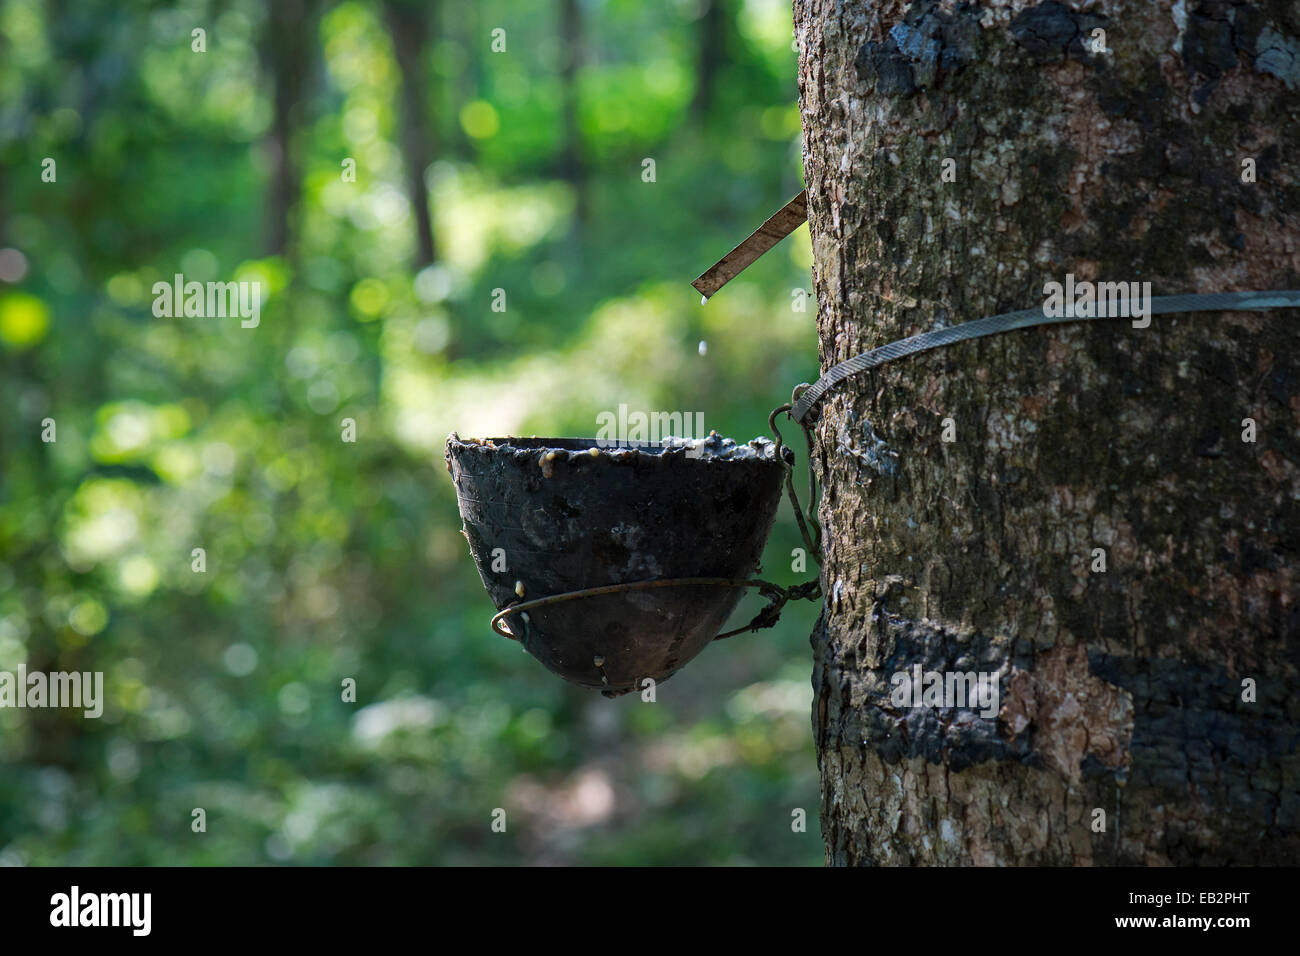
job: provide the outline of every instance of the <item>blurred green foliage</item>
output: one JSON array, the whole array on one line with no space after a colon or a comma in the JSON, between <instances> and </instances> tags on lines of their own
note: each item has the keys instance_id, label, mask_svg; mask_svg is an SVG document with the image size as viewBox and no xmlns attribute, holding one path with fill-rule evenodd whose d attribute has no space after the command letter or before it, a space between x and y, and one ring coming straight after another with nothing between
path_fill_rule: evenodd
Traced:
<instances>
[{"instance_id":1,"label":"blurred green foliage","mask_svg":"<svg viewBox=\"0 0 1300 956\"><path fill-rule=\"evenodd\" d=\"M436 261L418 263L399 107L402 77L380 3L311 3L297 32L312 55L291 118L300 194L285 210L274 199L277 44L287 38L254 2L0 2L0 609L0 669L103 671L108 702L99 721L68 710L0 710L0 864L820 863L818 783L809 714L811 604L790 605L779 627L713 647L659 690L657 703L602 697L565 684L487 628L492 611L469 557L441 452L445 435L594 435L597 412L618 407L702 411L707 426L742 441L766 431L766 413L817 372L813 314L791 307L812 260L804 227L703 307L688 282L801 188L789 6L779 0L579 0L582 60L567 78L564 0L444 4L421 53ZM231 319L155 317L151 287L179 272L189 280L257 279L268 294L256 330ZM764 561L765 576L788 583L798 535L785 505ZM267 253L268 217L289 219L290 243ZM561 169L565 149L581 159L580 177ZM808 811L808 833L792 832L793 809ZM341 700L341 681L356 679L357 703ZM507 833L489 828L496 807L507 810ZM356 420L356 443L341 441L342 419ZM207 811L206 833L190 828L195 807ZM191 570L195 547L206 549L206 573ZM495 28L505 29L506 52L490 49ZM490 309L494 289L506 290L506 311ZM194 28L206 30L206 53L193 51ZM41 441L44 420L54 419L57 441Z\"/></svg>"}]
</instances>

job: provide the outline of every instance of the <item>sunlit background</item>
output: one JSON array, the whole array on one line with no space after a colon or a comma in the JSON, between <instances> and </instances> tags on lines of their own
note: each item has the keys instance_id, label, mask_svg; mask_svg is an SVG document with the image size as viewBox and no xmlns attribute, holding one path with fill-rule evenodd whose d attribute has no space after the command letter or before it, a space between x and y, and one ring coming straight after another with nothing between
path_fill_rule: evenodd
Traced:
<instances>
[{"instance_id":1,"label":"sunlit background","mask_svg":"<svg viewBox=\"0 0 1300 956\"><path fill-rule=\"evenodd\" d=\"M446 435L594 435L597 413L618 408L703 412L706 425L741 441L765 433L767 412L817 373L813 307L799 309L812 258L804 226L704 306L689 282L801 189L795 55L786 0L486 0L475 2L0 0L0 670L103 671L107 704L99 721L68 710L0 710L0 864L820 864L818 777L810 726L812 605L789 605L779 627L708 649L645 704L634 695L611 701L561 681L487 627L493 611L468 554L441 449ZM256 330L234 318L156 318L151 287L182 272L186 280L258 280L266 297ZM793 584L790 551L800 543L786 504L764 559L764 577ZM341 700L341 680L356 679L357 703ZM493 809L507 810L507 832L491 831ZM356 443L341 441L342 419L356 421ZM206 550L206 573L192 571L193 548ZM206 832L193 832L193 809L206 811ZM747 598L732 627L760 606Z\"/></svg>"}]
</instances>

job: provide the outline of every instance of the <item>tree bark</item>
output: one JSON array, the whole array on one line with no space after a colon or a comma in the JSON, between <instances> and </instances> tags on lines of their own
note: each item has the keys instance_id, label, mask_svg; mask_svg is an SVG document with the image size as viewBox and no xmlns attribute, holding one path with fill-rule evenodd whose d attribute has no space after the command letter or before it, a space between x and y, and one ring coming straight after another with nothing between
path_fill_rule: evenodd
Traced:
<instances>
[{"instance_id":1,"label":"tree bark","mask_svg":"<svg viewBox=\"0 0 1300 956\"><path fill-rule=\"evenodd\" d=\"M824 614L814 633L814 728L823 782L822 824L829 864L1276 864L1300 860L1300 702L1293 693L1300 659L1300 381L1295 310L1154 317L1144 330L1121 318L1021 330L908 358L851 378L824 400L816 426L825 536ZM822 367L912 333L1042 303L1047 280L1151 281L1153 295L1300 287L1300 185L1281 159L1299 140L1300 16L1293 4L1116 0L1071 4L1011 2L994 9L940 2L794 0ZM893 676L921 671L996 674L996 708L900 705ZM1105 30L1106 53L1091 49L1095 29ZM1246 418L1256 422L1257 442L1242 441ZM1243 159L1254 160L1256 182L1243 182Z\"/></svg>"}]
</instances>

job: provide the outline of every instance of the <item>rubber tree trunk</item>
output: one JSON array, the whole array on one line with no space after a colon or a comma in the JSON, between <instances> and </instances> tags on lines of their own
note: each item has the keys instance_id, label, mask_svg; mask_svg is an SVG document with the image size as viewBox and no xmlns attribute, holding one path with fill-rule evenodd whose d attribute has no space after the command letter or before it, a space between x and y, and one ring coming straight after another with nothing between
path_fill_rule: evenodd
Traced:
<instances>
[{"instance_id":1,"label":"rubber tree trunk","mask_svg":"<svg viewBox=\"0 0 1300 956\"><path fill-rule=\"evenodd\" d=\"M1300 315L1292 311L1156 316L1145 330L1119 319L1028 329L905 359L849 380L823 403L817 429L824 497L826 609L815 633L814 723L823 783L822 822L829 864L1256 864L1300 861L1297 663L1300 659ZM1300 287L1300 188L1286 156L1299 143L1300 15L1293 5L1109 0L1075 6L1011 2L994 9L952 4L794 0L822 367L917 331L1043 303L1048 280L1150 281L1153 295ZM907 706L892 679L919 664L924 672L996 674L997 706Z\"/></svg>"}]
</instances>

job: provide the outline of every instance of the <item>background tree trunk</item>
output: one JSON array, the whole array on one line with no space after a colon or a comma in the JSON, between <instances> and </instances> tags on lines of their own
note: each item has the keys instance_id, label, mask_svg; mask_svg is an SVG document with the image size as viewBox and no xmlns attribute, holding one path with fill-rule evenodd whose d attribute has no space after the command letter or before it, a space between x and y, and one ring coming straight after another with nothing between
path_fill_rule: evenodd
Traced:
<instances>
[{"instance_id":1,"label":"background tree trunk","mask_svg":"<svg viewBox=\"0 0 1300 956\"><path fill-rule=\"evenodd\" d=\"M425 171L433 161L436 151L434 130L436 125L429 108L425 88L429 83L425 57L431 31L437 29L439 5L431 0L384 0L383 9L401 79L401 143L408 198L412 208L416 233L415 270L431 265L437 257L428 189L425 184Z\"/></svg>"},{"instance_id":2,"label":"background tree trunk","mask_svg":"<svg viewBox=\"0 0 1300 956\"><path fill-rule=\"evenodd\" d=\"M272 87L272 120L266 139L271 169L267 208L267 254L292 255L294 211L301 194L302 184L301 160L295 140L304 118L316 39L318 0L283 0L268 5L262 54L263 68L270 76Z\"/></svg>"},{"instance_id":3,"label":"background tree trunk","mask_svg":"<svg viewBox=\"0 0 1300 956\"><path fill-rule=\"evenodd\" d=\"M1144 331L1121 319L1023 330L906 359L852 379L824 401L817 427L824 495L826 609L814 635L814 728L823 780L822 823L830 864L1259 864L1300 860L1297 662L1300 658L1300 382L1295 311L1156 317ZM822 367L913 332L1042 303L1046 280L1151 281L1154 294L1300 287L1300 189L1283 153L1300 141L1295 85L1300 17L1293 4L1102 0L1087 7L1013 2L996 9L929 3L794 0ZM924 670L998 672L1001 713L899 708L890 703L891 677L920 663ZM1088 49L1094 28L1105 30L1105 54ZM1242 442L1244 418L1257 422L1258 442ZM1243 159L1255 160L1257 182L1242 182ZM1257 681L1257 701L1243 701L1243 679ZM944 159L954 160L955 182L943 182ZM1107 571L1093 571L1096 548L1104 549ZM941 440L951 417L956 441Z\"/></svg>"},{"instance_id":4,"label":"background tree trunk","mask_svg":"<svg viewBox=\"0 0 1300 956\"><path fill-rule=\"evenodd\" d=\"M580 227L590 219L588 188L581 129L578 114L578 71L583 60L583 29L581 12L577 0L559 0L559 11L563 138L558 163L558 175L573 186L575 202L574 220Z\"/></svg>"},{"instance_id":5,"label":"background tree trunk","mask_svg":"<svg viewBox=\"0 0 1300 956\"><path fill-rule=\"evenodd\" d=\"M702 123L707 120L716 99L718 74L727 57L726 45L731 15L724 0L704 0L705 6L697 27L698 46L696 56L696 88L692 104L692 109L698 122Z\"/></svg>"}]
</instances>

